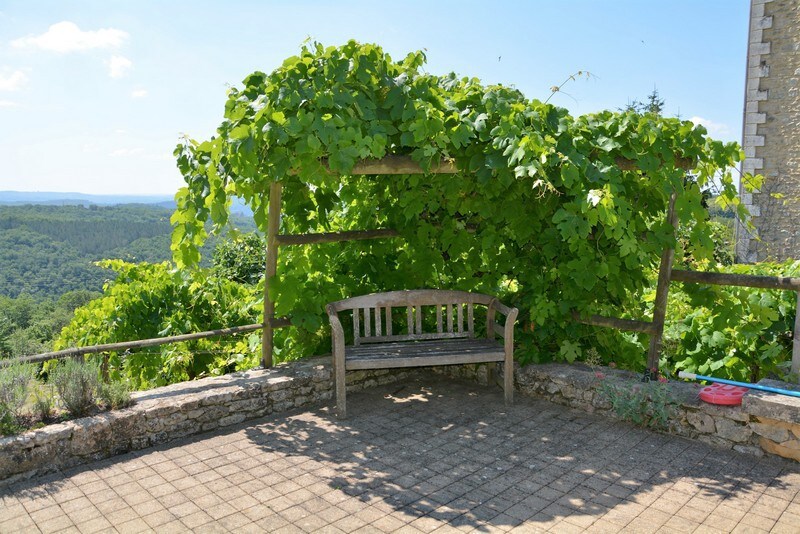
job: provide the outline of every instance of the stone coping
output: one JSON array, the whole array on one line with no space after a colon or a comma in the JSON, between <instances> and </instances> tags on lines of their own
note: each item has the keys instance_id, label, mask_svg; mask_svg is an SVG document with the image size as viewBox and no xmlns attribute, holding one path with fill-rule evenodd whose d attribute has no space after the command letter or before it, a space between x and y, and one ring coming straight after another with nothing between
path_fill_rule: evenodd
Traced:
<instances>
[{"instance_id":1,"label":"stone coping","mask_svg":"<svg viewBox=\"0 0 800 534\"><path fill-rule=\"evenodd\" d=\"M800 424L800 397L795 397L753 390L744 397L742 405L744 410L753 415L779 420L795 424ZM774 380L765 379L758 382L759 385L790 390L800 392L800 386Z\"/></svg>"}]
</instances>

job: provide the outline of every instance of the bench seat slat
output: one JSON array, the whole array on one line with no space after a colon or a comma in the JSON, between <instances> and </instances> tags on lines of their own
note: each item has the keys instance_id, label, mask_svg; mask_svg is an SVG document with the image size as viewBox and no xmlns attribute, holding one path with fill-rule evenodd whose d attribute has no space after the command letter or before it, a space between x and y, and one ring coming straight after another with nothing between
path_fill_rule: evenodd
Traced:
<instances>
[{"instance_id":1,"label":"bench seat slat","mask_svg":"<svg viewBox=\"0 0 800 534\"><path fill-rule=\"evenodd\" d=\"M434 341L391 343L366 347L345 347L345 366L347 370L429 366L455 364L477 363L491 361L504 361L504 352L502 344L486 339L461 339L449 341L438 340Z\"/></svg>"}]
</instances>

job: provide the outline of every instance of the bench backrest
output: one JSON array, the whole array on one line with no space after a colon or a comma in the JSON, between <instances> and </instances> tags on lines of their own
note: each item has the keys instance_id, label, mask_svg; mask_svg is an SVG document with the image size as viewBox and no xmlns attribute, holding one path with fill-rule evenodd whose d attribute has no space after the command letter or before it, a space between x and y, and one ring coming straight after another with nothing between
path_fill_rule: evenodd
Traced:
<instances>
[{"instance_id":1,"label":"bench backrest","mask_svg":"<svg viewBox=\"0 0 800 534\"><path fill-rule=\"evenodd\" d=\"M489 323L493 323L493 312L490 305L497 299L488 295L459 291L437 290L406 290L360 296L338 301L329 305L329 309L337 312L352 309L353 319L354 345L374 343L400 341L475 337L474 316L474 308L476 304L488 306L487 318ZM432 307L431 317L435 316L435 332L423 332L423 308ZM401 332L395 332L393 323L397 323L400 313L403 317L406 328L401 328ZM488 328L493 334L493 324L488 324Z\"/></svg>"}]
</instances>

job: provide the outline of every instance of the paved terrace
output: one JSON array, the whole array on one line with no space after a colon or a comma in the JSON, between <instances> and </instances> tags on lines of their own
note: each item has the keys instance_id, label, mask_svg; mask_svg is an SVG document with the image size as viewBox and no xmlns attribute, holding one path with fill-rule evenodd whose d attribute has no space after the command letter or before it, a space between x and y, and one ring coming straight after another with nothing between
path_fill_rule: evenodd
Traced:
<instances>
[{"instance_id":1,"label":"paved terrace","mask_svg":"<svg viewBox=\"0 0 800 534\"><path fill-rule=\"evenodd\" d=\"M759 459L670 436L661 435L519 395L513 409L504 408L501 391L422 374L416 379L349 396L350 419L340 423L327 407L273 416L11 486L0 490L0 532L241 532L437 532L462 531L497 532L618 532L798 532L800 528L800 465L774 458Z\"/></svg>"}]
</instances>

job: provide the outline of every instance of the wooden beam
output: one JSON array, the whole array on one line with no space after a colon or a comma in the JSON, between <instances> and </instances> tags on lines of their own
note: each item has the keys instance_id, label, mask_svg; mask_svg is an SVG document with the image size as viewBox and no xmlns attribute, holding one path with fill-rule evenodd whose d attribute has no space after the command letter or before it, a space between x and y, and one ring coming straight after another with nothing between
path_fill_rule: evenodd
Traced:
<instances>
[{"instance_id":1,"label":"wooden beam","mask_svg":"<svg viewBox=\"0 0 800 534\"><path fill-rule=\"evenodd\" d=\"M273 182L270 186L269 198L265 279L263 299L263 313L265 326L262 332L262 367L267 368L272 367L273 346L274 340L274 329L272 323L274 319L275 307L274 302L269 298L270 281L277 273L277 264L278 244L277 239L280 223L281 201L281 183Z\"/></svg>"},{"instance_id":2,"label":"wooden beam","mask_svg":"<svg viewBox=\"0 0 800 534\"><path fill-rule=\"evenodd\" d=\"M654 331L651 333L647 361L647 370L651 371L655 368L657 377L659 359L661 350L668 295L674 257L674 248L668 248L663 251L660 264L653 314L653 323ZM673 192L670 198L667 213L667 222L673 229L675 235L677 235L677 219L675 207L677 193Z\"/></svg>"},{"instance_id":3,"label":"wooden beam","mask_svg":"<svg viewBox=\"0 0 800 534\"><path fill-rule=\"evenodd\" d=\"M687 158L679 157L675 159L674 167L678 169L687 170L694 169L697 163L697 158ZM629 171L634 170L638 170L639 168L637 161L624 158L616 158L615 163L620 169ZM661 164L663 167L664 163L662 160Z\"/></svg>"},{"instance_id":4,"label":"wooden beam","mask_svg":"<svg viewBox=\"0 0 800 534\"><path fill-rule=\"evenodd\" d=\"M277 329L286 327L291 326L291 319L287 317L283 317L279 318L274 318L270 319L270 324L273 329Z\"/></svg>"},{"instance_id":5,"label":"wooden beam","mask_svg":"<svg viewBox=\"0 0 800 534\"><path fill-rule=\"evenodd\" d=\"M593 315L586 317L581 317L577 312L573 312L572 316L575 321L584 324L612 328L619 330L640 332L648 334L652 334L655 332L654 323L646 321L633 320Z\"/></svg>"},{"instance_id":6,"label":"wooden beam","mask_svg":"<svg viewBox=\"0 0 800 534\"><path fill-rule=\"evenodd\" d=\"M407 155L388 155L383 158L379 159L370 158L362 160L357 163L349 174L354 175L383 175L406 174L455 174L459 172L455 164L452 160L444 159L433 165L429 171L425 172L416 161ZM319 161L328 169L328 158L323 158ZM296 175L298 170L294 169L289 172ZM333 173L329 168L328 172Z\"/></svg>"},{"instance_id":7,"label":"wooden beam","mask_svg":"<svg viewBox=\"0 0 800 534\"><path fill-rule=\"evenodd\" d=\"M672 280L679 282L715 285L735 286L768 289L774 289L791 290L796 291L800 290L800 278L792 277L780 277L753 275L706 272L691 271L672 269Z\"/></svg>"},{"instance_id":8,"label":"wooden beam","mask_svg":"<svg viewBox=\"0 0 800 534\"><path fill-rule=\"evenodd\" d=\"M410 155L388 155L380 159L369 158L359 161L349 174L356 175L383 175L406 174L457 174L459 170L453 160L444 158L432 166L428 172L424 171L416 161ZM697 162L696 158L676 157L674 163L675 168L690 170L694 168ZM620 169L629 171L639 169L638 161L619 157L614 162ZM328 169L328 158L322 158L321 163ZM293 169L290 173L297 174L297 170Z\"/></svg>"},{"instance_id":9,"label":"wooden beam","mask_svg":"<svg viewBox=\"0 0 800 534\"><path fill-rule=\"evenodd\" d=\"M327 243L344 241L378 239L383 238L399 237L401 233L392 229L376 229L375 230L349 231L311 234L287 235L285 234L277 236L277 243L282 246L289 245L297 245Z\"/></svg>"},{"instance_id":10,"label":"wooden beam","mask_svg":"<svg viewBox=\"0 0 800 534\"><path fill-rule=\"evenodd\" d=\"M174 343L219 336L224 336L253 331L264 328L262 323L226 328L194 333L125 342L103 344L80 348L72 348L30 356L0 360L0 366L12 363L36 363L56 359L106 352L117 352L132 349Z\"/></svg>"},{"instance_id":11,"label":"wooden beam","mask_svg":"<svg viewBox=\"0 0 800 534\"><path fill-rule=\"evenodd\" d=\"M365 159L356 164L351 174L372 175L403 174L454 174L459 172L455 164L452 160L447 160L443 159L437 164L432 165L430 170L426 173L410 156L404 155L388 155L380 159Z\"/></svg>"}]
</instances>

